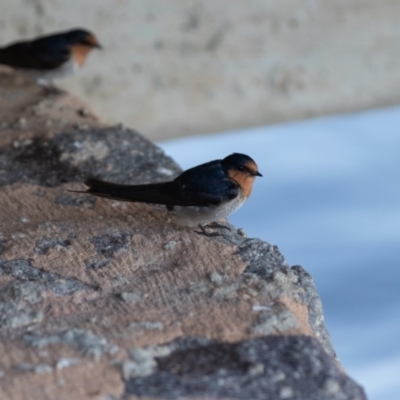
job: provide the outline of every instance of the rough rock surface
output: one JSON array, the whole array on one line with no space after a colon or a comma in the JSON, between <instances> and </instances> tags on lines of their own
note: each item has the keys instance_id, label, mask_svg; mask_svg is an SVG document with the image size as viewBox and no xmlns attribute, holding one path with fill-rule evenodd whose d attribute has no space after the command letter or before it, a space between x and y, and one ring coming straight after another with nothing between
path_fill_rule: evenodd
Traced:
<instances>
[{"instance_id":1,"label":"rough rock surface","mask_svg":"<svg viewBox=\"0 0 400 400\"><path fill-rule=\"evenodd\" d=\"M137 183L170 179L179 172L178 166L159 149L134 131L120 127L105 127L77 100L67 95L42 96L36 90L23 96L0 87L8 101L0 136L0 399L221 399L365 399L362 389L345 374L336 358L325 328L321 303L310 276L300 266L289 267L276 246L251 238L227 223L225 228L207 228L208 235L177 226L162 207L112 201L69 192L83 189L82 180L89 175L116 181Z\"/></svg>"}]
</instances>

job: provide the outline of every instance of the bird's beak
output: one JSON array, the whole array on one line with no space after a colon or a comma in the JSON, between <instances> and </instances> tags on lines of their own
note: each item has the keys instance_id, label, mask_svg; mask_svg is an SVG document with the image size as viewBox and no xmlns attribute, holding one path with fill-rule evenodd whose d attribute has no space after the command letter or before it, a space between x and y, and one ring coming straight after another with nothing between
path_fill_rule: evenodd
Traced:
<instances>
[{"instance_id":1,"label":"bird's beak","mask_svg":"<svg viewBox=\"0 0 400 400\"><path fill-rule=\"evenodd\" d=\"M259 172L257 170L257 173L256 171L254 175L257 176L262 177L263 175Z\"/></svg>"},{"instance_id":2,"label":"bird's beak","mask_svg":"<svg viewBox=\"0 0 400 400\"><path fill-rule=\"evenodd\" d=\"M96 48L101 50L102 49L104 48L98 43L97 43L93 46Z\"/></svg>"}]
</instances>

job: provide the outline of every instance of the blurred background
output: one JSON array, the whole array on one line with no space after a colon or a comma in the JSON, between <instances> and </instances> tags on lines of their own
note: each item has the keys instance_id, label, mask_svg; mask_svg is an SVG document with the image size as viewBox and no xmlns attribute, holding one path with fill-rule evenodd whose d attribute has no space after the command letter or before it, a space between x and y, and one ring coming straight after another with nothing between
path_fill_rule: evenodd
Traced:
<instances>
[{"instance_id":1,"label":"blurred background","mask_svg":"<svg viewBox=\"0 0 400 400\"><path fill-rule=\"evenodd\" d=\"M300 264L312 274L323 301L327 325L339 357L348 373L364 386L371 400L396 400L400 398L400 242L400 108L394 105L400 104L400 2L393 0L340 0L329 2L321 0L212 0L145 0L99 0L95 2L72 0L0 0L0 44L75 27L91 29L105 48L102 52L92 52L85 66L76 76L58 82L61 87L83 98L105 122L124 123L159 143L183 168L225 156L234 151L247 153L255 159L264 177L257 180L251 200L230 220L248 232L278 246L291 265Z\"/></svg>"},{"instance_id":2,"label":"blurred background","mask_svg":"<svg viewBox=\"0 0 400 400\"><path fill-rule=\"evenodd\" d=\"M396 0L302 0L212 0L102 0L90 1L68 0L0 0L0 45L16 40L76 27L84 27L95 32L104 47L103 52L93 52L78 75L59 82L60 86L86 99L101 117L109 122L121 122L138 130L147 137L158 140L175 136L206 133L362 109L398 103L400 99L400 31L399 26L400 2Z\"/></svg>"}]
</instances>

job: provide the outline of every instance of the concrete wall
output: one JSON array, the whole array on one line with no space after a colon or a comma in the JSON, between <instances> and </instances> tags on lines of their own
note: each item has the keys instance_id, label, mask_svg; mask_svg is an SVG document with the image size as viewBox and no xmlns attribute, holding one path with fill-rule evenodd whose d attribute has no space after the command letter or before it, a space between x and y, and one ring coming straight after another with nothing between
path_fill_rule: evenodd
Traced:
<instances>
[{"instance_id":1,"label":"concrete wall","mask_svg":"<svg viewBox=\"0 0 400 400\"><path fill-rule=\"evenodd\" d=\"M61 86L84 98L102 118L112 122L122 122L153 138L208 132L378 106L397 103L400 99L400 2L395 0L246 0L98 0L94 1L62 0L0 0L0 45L14 40L78 26L89 28L95 32L104 46L104 51L91 54L85 67L78 75L60 82Z\"/></svg>"}]
</instances>

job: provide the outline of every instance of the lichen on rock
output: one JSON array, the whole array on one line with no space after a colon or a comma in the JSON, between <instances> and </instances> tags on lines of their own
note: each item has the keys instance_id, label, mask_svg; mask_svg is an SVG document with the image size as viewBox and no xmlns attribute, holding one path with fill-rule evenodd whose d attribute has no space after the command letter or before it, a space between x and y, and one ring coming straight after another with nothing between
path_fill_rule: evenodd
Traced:
<instances>
[{"instance_id":1,"label":"lichen on rock","mask_svg":"<svg viewBox=\"0 0 400 400\"><path fill-rule=\"evenodd\" d=\"M365 399L362 390L343 372L332 347L324 322L321 302L310 276L300 266L290 267L276 246L251 238L227 223L225 229L216 228L211 236L202 235L192 229L176 226L163 207L131 203L122 203L69 192L84 189L82 181L89 176L131 184L169 180L180 172L179 167L157 147L134 131L120 126L105 126L90 114L79 112L85 105L65 94L48 99L35 93L30 104L26 97L15 96L15 117L24 118L24 125L5 125L0 132L0 333L4 345L0 347L1 395L8 392L8 398L35 398L90 399L95 392L100 398L147 398L174 399L180 397L254 399Z\"/></svg>"}]
</instances>

